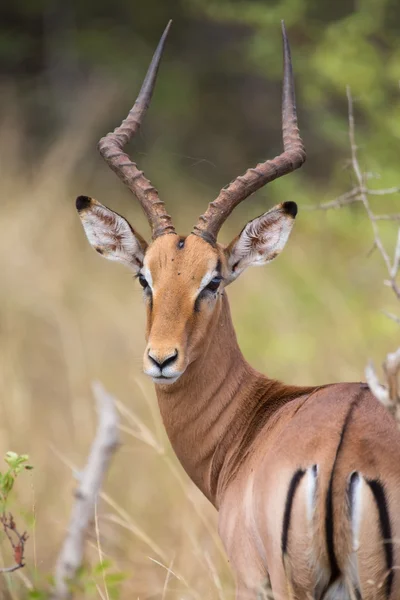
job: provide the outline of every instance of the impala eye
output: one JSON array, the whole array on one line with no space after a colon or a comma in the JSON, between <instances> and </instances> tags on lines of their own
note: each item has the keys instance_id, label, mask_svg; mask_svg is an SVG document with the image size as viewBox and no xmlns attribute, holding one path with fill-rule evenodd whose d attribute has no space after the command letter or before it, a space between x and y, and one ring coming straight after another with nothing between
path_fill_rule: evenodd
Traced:
<instances>
[{"instance_id":1,"label":"impala eye","mask_svg":"<svg viewBox=\"0 0 400 600\"><path fill-rule=\"evenodd\" d=\"M149 286L147 281L143 275L139 273L138 275L138 279L140 284L143 288L144 289L148 288Z\"/></svg>"},{"instance_id":2,"label":"impala eye","mask_svg":"<svg viewBox=\"0 0 400 600\"><path fill-rule=\"evenodd\" d=\"M209 290L207 291L215 292L219 287L222 280L222 278L220 277L216 277L212 279L207 286L205 286L204 290Z\"/></svg>"}]
</instances>

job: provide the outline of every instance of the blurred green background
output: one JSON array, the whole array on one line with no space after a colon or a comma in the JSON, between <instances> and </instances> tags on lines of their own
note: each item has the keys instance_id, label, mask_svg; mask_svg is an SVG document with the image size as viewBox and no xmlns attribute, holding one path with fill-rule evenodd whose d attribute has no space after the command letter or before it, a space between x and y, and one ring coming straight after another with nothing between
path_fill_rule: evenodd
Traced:
<instances>
[{"instance_id":1,"label":"blurred green background","mask_svg":"<svg viewBox=\"0 0 400 600\"><path fill-rule=\"evenodd\" d=\"M137 203L96 153L97 139L121 122L133 103L162 30L170 18L174 19L153 101L132 153L167 203L179 231L186 234L221 187L250 166L281 151L280 109L281 69L280 19L286 22L292 48L300 126L309 158L301 171L274 182L238 207L222 231L221 241L228 242L247 221L282 200L295 200L300 207L295 229L283 255L269 267L249 270L228 290L239 340L247 359L260 370L291 383L321 384L328 381L361 380L369 357L379 362L398 345L398 326L380 311L397 312L394 296L383 284L386 274L380 255L371 251L373 240L370 223L359 203L336 212L311 209L351 189L355 183L349 163L346 86L350 84L355 104L356 131L360 160L371 188L398 186L400 122L400 5L394 0L273 0L70 1L20 0L0 7L0 231L0 449L28 453L35 469L18 483L12 509L29 530L26 568L1 580L4 598L23 598L45 588L67 525L75 481L69 465L82 466L97 424L89 382L97 378L121 401L124 444L114 460L103 501L98 506L99 539L91 537L80 597L160 598L231 598L232 582L216 531L216 515L182 472L170 450L158 416L153 387L141 373L141 357L144 347L144 314L139 287L125 270L98 258L87 244L73 205L77 194L88 194L123 214L148 238L148 227ZM377 213L399 212L399 193L370 200ZM389 252L393 250L396 224L381 222L381 232ZM105 581L97 569L99 546L115 577ZM1 545L5 565L12 561L6 542Z\"/></svg>"}]
</instances>

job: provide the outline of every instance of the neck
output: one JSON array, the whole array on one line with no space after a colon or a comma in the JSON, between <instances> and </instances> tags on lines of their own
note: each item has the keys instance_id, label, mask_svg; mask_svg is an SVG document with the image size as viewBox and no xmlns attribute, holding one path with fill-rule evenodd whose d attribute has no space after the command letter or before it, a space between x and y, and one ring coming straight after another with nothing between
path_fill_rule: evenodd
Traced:
<instances>
[{"instance_id":1,"label":"neck","mask_svg":"<svg viewBox=\"0 0 400 600\"><path fill-rule=\"evenodd\" d=\"M231 318L228 300L225 292L214 314L214 321L210 327L211 334L204 343L198 358L189 365L185 372L175 384L168 386L155 386L161 413L167 433L177 457L190 477L212 503L217 507L223 480L229 478L239 459L239 455L244 455L259 430L259 424L265 421L272 412L267 408L277 405L270 402L271 398L289 399L304 392L302 388L289 387L269 379L256 371L246 362L239 348Z\"/></svg>"}]
</instances>

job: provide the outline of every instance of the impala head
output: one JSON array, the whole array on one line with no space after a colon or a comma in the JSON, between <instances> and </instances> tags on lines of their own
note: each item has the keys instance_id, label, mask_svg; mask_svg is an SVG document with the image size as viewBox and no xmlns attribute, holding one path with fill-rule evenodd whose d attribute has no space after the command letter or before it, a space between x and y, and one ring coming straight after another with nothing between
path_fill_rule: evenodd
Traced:
<instances>
[{"instance_id":1,"label":"impala head","mask_svg":"<svg viewBox=\"0 0 400 600\"><path fill-rule=\"evenodd\" d=\"M147 311L147 345L144 356L144 371L158 384L174 383L199 355L221 309L221 298L224 288L235 279L250 265L262 265L274 259L282 250L290 234L297 211L295 202L284 202L248 223L226 248L217 242L217 235L225 220L239 203L265 184L301 166L305 159L305 151L298 131L289 45L283 23L284 61L283 104L282 112L284 153L248 171L222 190L217 198L209 206L189 235L184 237L178 235L156 190L122 149L138 130L151 98L165 41L170 26L170 22L159 43L135 105L122 125L100 140L99 149L104 159L137 197L149 221L152 231L152 241L148 244L123 217L88 196L78 196L76 204L87 238L96 251L106 258L123 263L134 273L143 290Z\"/></svg>"}]
</instances>

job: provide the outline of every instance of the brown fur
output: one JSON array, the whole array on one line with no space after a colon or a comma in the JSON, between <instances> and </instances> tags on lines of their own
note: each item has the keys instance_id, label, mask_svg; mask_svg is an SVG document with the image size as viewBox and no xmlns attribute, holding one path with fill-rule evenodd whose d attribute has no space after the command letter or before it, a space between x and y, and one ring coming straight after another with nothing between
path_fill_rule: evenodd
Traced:
<instances>
[{"instance_id":1,"label":"brown fur","mask_svg":"<svg viewBox=\"0 0 400 600\"><path fill-rule=\"evenodd\" d=\"M171 444L188 475L219 511L219 531L236 576L238 598L255 597L266 580L270 579L275 599L309 600L400 599L399 554L397 540L400 536L400 436L394 421L363 384L338 384L319 387L288 386L258 373L245 360L238 346L231 318L225 287L235 276L236 262L234 255L240 236L226 249L194 235L187 236L182 247L176 235L165 235L156 239L146 250L140 274L151 278L152 291L147 293L147 346L144 358L144 370L152 366L149 351L160 363L173 353L179 352L173 368L180 374L175 383L156 385L159 407ZM224 281L216 293L199 298L199 288L219 264ZM137 271L137 257L124 254L124 247L144 249L144 244L124 239L117 258ZM252 264L243 242L240 252L240 263ZM106 254L112 236L108 230L104 240ZM279 249L284 246L274 223ZM392 541L383 539L384 531L390 530ZM96 240L103 222L91 233ZM360 484L351 489L351 476L355 472L353 479ZM274 244L265 260L276 253ZM282 231L290 225L284 221Z\"/></svg>"}]
</instances>

